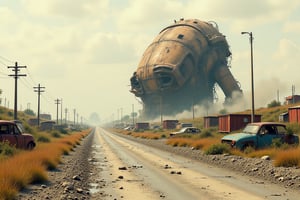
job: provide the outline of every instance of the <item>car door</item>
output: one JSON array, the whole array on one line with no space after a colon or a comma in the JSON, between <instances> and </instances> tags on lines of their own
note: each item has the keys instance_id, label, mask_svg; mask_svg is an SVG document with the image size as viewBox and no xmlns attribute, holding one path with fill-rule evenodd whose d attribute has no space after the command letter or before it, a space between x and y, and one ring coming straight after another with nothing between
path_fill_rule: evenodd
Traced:
<instances>
[{"instance_id":1,"label":"car door","mask_svg":"<svg viewBox=\"0 0 300 200\"><path fill-rule=\"evenodd\" d=\"M273 141L273 139L280 137L278 136L276 127L272 125L263 125L260 129L260 130L257 137L257 147L260 148L266 147L271 145Z\"/></svg>"},{"instance_id":2,"label":"car door","mask_svg":"<svg viewBox=\"0 0 300 200\"><path fill-rule=\"evenodd\" d=\"M15 136L16 142L16 147L19 148L26 148L25 139L24 135L22 135L16 124L11 124L10 126L10 130L13 135Z\"/></svg>"},{"instance_id":3,"label":"car door","mask_svg":"<svg viewBox=\"0 0 300 200\"><path fill-rule=\"evenodd\" d=\"M8 141L10 145L17 146L17 139L14 134L13 135L11 131L10 130L10 125L8 124L1 124L0 126L1 142Z\"/></svg>"}]
</instances>

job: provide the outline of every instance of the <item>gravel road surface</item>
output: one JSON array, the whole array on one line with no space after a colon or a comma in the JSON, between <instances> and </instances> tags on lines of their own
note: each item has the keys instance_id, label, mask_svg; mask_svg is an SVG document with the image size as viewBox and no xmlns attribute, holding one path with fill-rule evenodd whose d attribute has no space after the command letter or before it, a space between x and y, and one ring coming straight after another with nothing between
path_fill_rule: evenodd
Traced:
<instances>
[{"instance_id":1,"label":"gravel road surface","mask_svg":"<svg viewBox=\"0 0 300 200\"><path fill-rule=\"evenodd\" d=\"M208 156L199 151L184 147L172 147L164 144L164 140L151 140L135 138L118 134L113 134L101 128L97 128L82 141L70 155L64 156L57 170L49 172L49 182L44 184L32 185L18 195L18 199L118 199L173 199L244 199L268 199L275 200L290 199L288 200L299 199L300 193L300 168L273 168L271 160L255 159L249 159L228 155Z\"/></svg>"}]
</instances>

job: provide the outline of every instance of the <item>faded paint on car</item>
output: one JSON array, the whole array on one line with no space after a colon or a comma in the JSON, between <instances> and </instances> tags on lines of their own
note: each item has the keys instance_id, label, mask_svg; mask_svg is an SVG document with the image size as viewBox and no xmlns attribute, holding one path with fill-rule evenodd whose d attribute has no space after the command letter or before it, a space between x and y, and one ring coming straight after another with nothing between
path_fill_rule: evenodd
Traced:
<instances>
[{"instance_id":1,"label":"faded paint on car","mask_svg":"<svg viewBox=\"0 0 300 200\"><path fill-rule=\"evenodd\" d=\"M282 143L295 144L299 144L299 138L297 135L291 134L292 135L287 134L286 128L285 124L270 122L262 122L258 123L249 123L241 133L230 134L223 137L221 140L222 143L226 143L231 145L232 147L243 150L244 149L248 146L251 146L255 148L263 148L271 145L274 139L279 139Z\"/></svg>"},{"instance_id":2,"label":"faded paint on car","mask_svg":"<svg viewBox=\"0 0 300 200\"><path fill-rule=\"evenodd\" d=\"M31 149L35 147L35 145L36 145L33 137L31 134L23 133L22 131L19 127L16 122L12 121L0 120L0 142L4 142L6 141L11 145L16 147L17 148L27 149Z\"/></svg>"}]
</instances>

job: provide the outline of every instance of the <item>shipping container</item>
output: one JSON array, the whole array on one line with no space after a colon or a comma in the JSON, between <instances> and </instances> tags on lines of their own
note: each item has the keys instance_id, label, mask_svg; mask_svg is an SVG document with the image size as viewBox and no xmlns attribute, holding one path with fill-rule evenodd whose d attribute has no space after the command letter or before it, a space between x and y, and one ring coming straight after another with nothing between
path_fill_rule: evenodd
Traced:
<instances>
[{"instance_id":1,"label":"shipping container","mask_svg":"<svg viewBox=\"0 0 300 200\"><path fill-rule=\"evenodd\" d=\"M230 132L242 129L249 123L251 122L251 115L249 114L229 114L225 115L222 115L218 116L218 120L219 126L218 124L219 132L227 133L231 133ZM256 122L260 122L261 120L261 115L255 115L254 120Z\"/></svg>"},{"instance_id":2,"label":"shipping container","mask_svg":"<svg viewBox=\"0 0 300 200\"><path fill-rule=\"evenodd\" d=\"M218 116L205 116L204 119L204 128L208 128L218 126L219 122Z\"/></svg>"},{"instance_id":3,"label":"shipping container","mask_svg":"<svg viewBox=\"0 0 300 200\"><path fill-rule=\"evenodd\" d=\"M164 120L163 123L163 129L175 129L178 123L178 120Z\"/></svg>"},{"instance_id":4,"label":"shipping container","mask_svg":"<svg viewBox=\"0 0 300 200\"><path fill-rule=\"evenodd\" d=\"M288 112L289 122L292 123L300 123L300 106L294 106L296 107L292 107L288 108Z\"/></svg>"}]
</instances>

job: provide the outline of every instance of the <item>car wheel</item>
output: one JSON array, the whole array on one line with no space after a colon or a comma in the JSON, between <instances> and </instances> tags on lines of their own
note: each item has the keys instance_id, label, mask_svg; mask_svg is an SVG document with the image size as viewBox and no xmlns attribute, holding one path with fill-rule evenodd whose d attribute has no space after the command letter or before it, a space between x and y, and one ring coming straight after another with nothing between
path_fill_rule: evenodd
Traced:
<instances>
[{"instance_id":1,"label":"car wheel","mask_svg":"<svg viewBox=\"0 0 300 200\"><path fill-rule=\"evenodd\" d=\"M245 143L241 149L241 151L245 151L246 148L250 147L254 149L255 149L254 145L252 144L247 143L246 145Z\"/></svg>"},{"instance_id":2,"label":"car wheel","mask_svg":"<svg viewBox=\"0 0 300 200\"><path fill-rule=\"evenodd\" d=\"M35 146L36 145L32 142L30 142L27 146L28 151L29 150L32 150Z\"/></svg>"}]
</instances>

